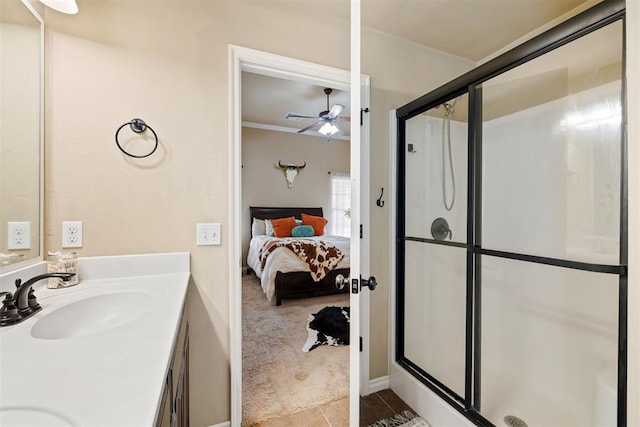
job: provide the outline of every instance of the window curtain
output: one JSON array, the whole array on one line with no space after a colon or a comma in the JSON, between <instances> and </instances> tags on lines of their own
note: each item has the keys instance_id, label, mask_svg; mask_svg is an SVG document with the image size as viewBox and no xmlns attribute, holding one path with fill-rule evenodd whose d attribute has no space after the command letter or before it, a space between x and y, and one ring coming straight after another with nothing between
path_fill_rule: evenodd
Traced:
<instances>
[{"instance_id":1,"label":"window curtain","mask_svg":"<svg viewBox=\"0 0 640 427\"><path fill-rule=\"evenodd\" d=\"M350 219L351 189L350 174L343 172L329 172L331 184L331 205L329 215L329 234L333 235L349 237L351 228Z\"/></svg>"}]
</instances>

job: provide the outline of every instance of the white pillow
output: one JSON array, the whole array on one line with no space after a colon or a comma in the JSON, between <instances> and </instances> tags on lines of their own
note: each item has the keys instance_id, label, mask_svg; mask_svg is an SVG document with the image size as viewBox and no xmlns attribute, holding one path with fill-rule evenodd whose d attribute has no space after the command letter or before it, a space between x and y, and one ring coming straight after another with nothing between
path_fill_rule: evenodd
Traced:
<instances>
[{"instance_id":1,"label":"white pillow","mask_svg":"<svg viewBox=\"0 0 640 427\"><path fill-rule=\"evenodd\" d=\"M266 218L265 223L266 228L265 233L267 236L274 237L275 235L271 222L268 218L267 220Z\"/></svg>"},{"instance_id":2,"label":"white pillow","mask_svg":"<svg viewBox=\"0 0 640 427\"><path fill-rule=\"evenodd\" d=\"M252 227L252 236L263 235L267 234L266 231L266 224L264 220L253 218Z\"/></svg>"},{"instance_id":3,"label":"white pillow","mask_svg":"<svg viewBox=\"0 0 640 427\"><path fill-rule=\"evenodd\" d=\"M275 237L275 233L271 224L271 222L269 219L263 220L261 220L254 218L254 224L258 221L264 223L264 232L260 233L262 235L266 235L271 237ZM302 220L298 219L296 219L296 225L302 225ZM252 225L252 235L254 236L256 235L254 225Z\"/></svg>"}]
</instances>

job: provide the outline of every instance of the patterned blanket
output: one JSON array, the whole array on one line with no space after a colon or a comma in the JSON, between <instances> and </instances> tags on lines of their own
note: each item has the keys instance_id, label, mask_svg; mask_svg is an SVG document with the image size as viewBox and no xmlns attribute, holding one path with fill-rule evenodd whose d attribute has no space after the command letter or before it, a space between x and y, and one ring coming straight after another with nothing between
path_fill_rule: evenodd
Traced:
<instances>
[{"instance_id":1,"label":"patterned blanket","mask_svg":"<svg viewBox=\"0 0 640 427\"><path fill-rule=\"evenodd\" d=\"M268 256L276 249L280 247L284 247L292 251L304 262L308 264L312 278L316 282L322 280L332 269L336 267L344 255L341 250L335 247L318 240L306 239L274 239L267 242L261 249L259 253L259 257L261 264L261 269L264 269Z\"/></svg>"}]
</instances>

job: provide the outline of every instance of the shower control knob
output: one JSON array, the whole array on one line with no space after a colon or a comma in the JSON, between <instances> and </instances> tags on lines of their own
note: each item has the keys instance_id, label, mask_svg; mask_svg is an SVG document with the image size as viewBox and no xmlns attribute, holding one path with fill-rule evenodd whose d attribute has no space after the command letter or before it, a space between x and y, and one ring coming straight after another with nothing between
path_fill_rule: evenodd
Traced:
<instances>
[{"instance_id":1,"label":"shower control knob","mask_svg":"<svg viewBox=\"0 0 640 427\"><path fill-rule=\"evenodd\" d=\"M435 240L443 240L448 237L450 241L452 237L452 233L446 220L440 217L433 221L431 228L431 234Z\"/></svg>"}]
</instances>

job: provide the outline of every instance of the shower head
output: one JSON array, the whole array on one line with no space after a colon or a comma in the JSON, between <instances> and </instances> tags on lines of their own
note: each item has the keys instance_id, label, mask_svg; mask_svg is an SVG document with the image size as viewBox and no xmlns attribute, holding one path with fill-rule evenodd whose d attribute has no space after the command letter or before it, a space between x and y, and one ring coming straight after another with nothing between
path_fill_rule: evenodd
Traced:
<instances>
[{"instance_id":1,"label":"shower head","mask_svg":"<svg viewBox=\"0 0 640 427\"><path fill-rule=\"evenodd\" d=\"M455 108L453 104L452 104L447 103L443 104L446 111L445 110L445 115L449 116L453 114L455 112Z\"/></svg>"},{"instance_id":2,"label":"shower head","mask_svg":"<svg viewBox=\"0 0 640 427\"><path fill-rule=\"evenodd\" d=\"M452 102L450 103L445 102L443 105L446 111L446 114L450 116L451 115L455 112L455 106L458 98L454 98Z\"/></svg>"}]
</instances>

